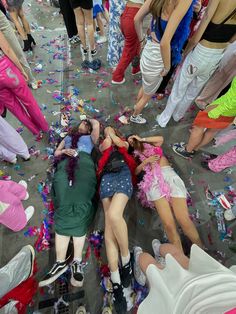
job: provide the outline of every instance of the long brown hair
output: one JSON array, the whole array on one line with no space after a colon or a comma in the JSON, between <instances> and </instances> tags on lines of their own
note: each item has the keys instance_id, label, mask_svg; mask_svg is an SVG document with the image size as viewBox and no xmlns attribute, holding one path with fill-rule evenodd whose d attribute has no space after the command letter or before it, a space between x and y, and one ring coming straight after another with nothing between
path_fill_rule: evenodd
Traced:
<instances>
[{"instance_id":1,"label":"long brown hair","mask_svg":"<svg viewBox=\"0 0 236 314\"><path fill-rule=\"evenodd\" d=\"M166 0L152 0L151 4L150 5L149 10L152 15L154 19L158 19L161 15L161 13L163 10L166 4Z\"/></svg>"},{"instance_id":2,"label":"long brown hair","mask_svg":"<svg viewBox=\"0 0 236 314\"><path fill-rule=\"evenodd\" d=\"M143 152L144 151L144 147L143 142L138 141L137 139L133 138L133 146L134 150L139 150L137 151Z\"/></svg>"}]
</instances>

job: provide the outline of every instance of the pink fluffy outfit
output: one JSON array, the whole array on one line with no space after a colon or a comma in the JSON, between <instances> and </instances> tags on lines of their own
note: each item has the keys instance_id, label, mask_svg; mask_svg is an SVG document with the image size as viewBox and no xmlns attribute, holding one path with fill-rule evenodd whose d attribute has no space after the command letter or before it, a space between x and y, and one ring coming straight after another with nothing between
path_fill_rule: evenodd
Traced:
<instances>
[{"instance_id":1,"label":"pink fluffy outfit","mask_svg":"<svg viewBox=\"0 0 236 314\"><path fill-rule=\"evenodd\" d=\"M236 166L236 146L234 146L227 152L218 156L217 158L213 159L208 162L208 167L214 172L219 172L229 167L231 167Z\"/></svg>"},{"instance_id":2,"label":"pink fluffy outfit","mask_svg":"<svg viewBox=\"0 0 236 314\"><path fill-rule=\"evenodd\" d=\"M149 163L144 166L144 172L145 172L144 176L142 180L138 185L139 190L137 196L138 198L141 202L142 206L147 207L154 208L154 206L153 202L148 201L147 196L146 194L151 190L153 182L156 178L158 180L158 184L162 195L165 195L168 199L170 196L170 187L166 183L163 177L161 170L161 168L158 162L156 162L153 166ZM134 151L134 156L139 158L141 162L150 157L155 155L159 155L162 158L163 154L162 148L158 147L156 147L147 143L144 143L144 150L145 151L141 152L137 150Z\"/></svg>"},{"instance_id":3,"label":"pink fluffy outfit","mask_svg":"<svg viewBox=\"0 0 236 314\"><path fill-rule=\"evenodd\" d=\"M27 222L25 211L21 201L25 199L27 192L24 186L13 181L8 181L0 180L0 223L4 225L10 229L14 231L20 231L26 226Z\"/></svg>"}]
</instances>

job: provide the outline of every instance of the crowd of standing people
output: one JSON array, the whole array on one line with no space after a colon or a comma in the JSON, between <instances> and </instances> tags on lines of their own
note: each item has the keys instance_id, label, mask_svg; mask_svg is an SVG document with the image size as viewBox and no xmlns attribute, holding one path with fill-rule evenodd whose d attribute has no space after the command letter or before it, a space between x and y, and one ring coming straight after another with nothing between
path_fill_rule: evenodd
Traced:
<instances>
[{"instance_id":1,"label":"crowd of standing people","mask_svg":"<svg viewBox=\"0 0 236 314\"><path fill-rule=\"evenodd\" d=\"M125 136L112 126L105 126L102 133L100 121L90 118L84 119L71 129L55 150L51 193L54 209L56 259L51 269L39 283L40 288L50 284L71 268L71 286L81 287L85 279L83 257L83 251L87 234L95 214L99 196L104 212L104 235L106 252L113 292L114 308L118 314L126 313L127 307L124 289L130 286L134 276L140 286L149 283L150 293L139 309L139 313L162 313L161 303L157 304L154 296L159 294L170 301L167 313L186 313L179 309L191 301L188 314L196 307L208 313L221 313L236 307L236 281L235 270L228 270L223 267L217 272L218 267L204 251L206 247L189 215L187 200L187 190L183 181L172 167L164 153L161 129L166 127L172 117L177 124L181 121L192 104L199 110L193 123L188 144L181 140L173 145L173 152L186 159L191 159L222 130L231 131L236 123L236 0L108 0L59 0L60 8L66 28L70 45L80 45L82 60L92 60L97 54L97 46L108 42L107 61L112 74L111 83L115 85L126 84L125 74L130 66L132 75L142 74L142 81L132 113L125 123L142 125L148 123L141 113L152 97L163 98L167 88L171 88L165 109L155 118L161 133L146 137L136 134ZM36 44L22 7L23 1L13 0L0 1L0 158L15 165L18 155L30 162L29 151L23 139L5 119L7 109L37 137L49 131L49 126L30 89L38 87L24 53L32 50ZM135 247L131 256L127 223L124 217L124 210L135 191L142 206L156 210L161 222L169 244L162 244L155 238L152 243L155 259L142 251L141 247ZM14 231L22 230L35 211L31 205L25 211L21 202L28 197L26 181L17 182L0 180L0 223ZM202 165L213 172L219 172L228 167L236 166L236 148L235 143L224 154L212 157ZM178 310L173 311L183 296L173 293L175 287L181 288L193 278L206 293L199 298L186 292L186 298ZM0 298L23 282L28 281L33 271L28 264L27 274L13 284L13 276L8 276L9 291L0 292ZM193 245L190 258L185 255L177 224ZM31 257L31 267L35 256L31 248L25 246L16 258L26 260ZM231 285L233 294L225 296L220 289L222 283L220 275ZM198 258L212 266L203 271L196 262ZM73 239L73 256L67 255L70 239ZM147 17L151 21L148 29L144 29L144 21ZM10 267L0 269L0 279L7 271ZM212 278L211 282L202 279L206 275ZM164 269L168 270L173 278L167 277ZM153 278L161 280L159 288ZM236 214L232 212L230 217L235 218Z\"/></svg>"}]
</instances>

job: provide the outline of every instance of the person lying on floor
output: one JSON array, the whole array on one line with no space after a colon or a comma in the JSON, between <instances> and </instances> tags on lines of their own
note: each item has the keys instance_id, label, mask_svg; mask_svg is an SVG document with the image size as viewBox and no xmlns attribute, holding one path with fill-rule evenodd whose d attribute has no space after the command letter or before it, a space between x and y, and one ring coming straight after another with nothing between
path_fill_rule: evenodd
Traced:
<instances>
[{"instance_id":1,"label":"person lying on floor","mask_svg":"<svg viewBox=\"0 0 236 314\"><path fill-rule=\"evenodd\" d=\"M156 209L159 216L163 224L166 233L170 242L174 244L182 251L182 244L176 227L175 218L186 236L190 239L192 243L202 246L200 238L196 228L189 216L186 198L187 198L187 191L183 181L181 179L170 165L167 159L163 154L161 146L163 143L163 136L155 136L144 138L142 138L137 135L132 135L127 138L129 144L132 148L133 154L139 161L139 165L136 169L136 175L137 175L144 171L144 177L138 185L139 189L138 196L143 206Z\"/></svg>"},{"instance_id":2,"label":"person lying on floor","mask_svg":"<svg viewBox=\"0 0 236 314\"><path fill-rule=\"evenodd\" d=\"M148 295L140 305L137 314L197 314L201 314L205 313L210 314L221 314L236 307L236 266L233 266L229 269L218 262L196 245L192 245L191 249L190 258L184 255L182 250L171 244L161 244L156 238L152 243L155 259L149 253L143 253L140 247L134 247L134 274L136 279L139 284L144 285L148 281L150 290Z\"/></svg>"},{"instance_id":3,"label":"person lying on floor","mask_svg":"<svg viewBox=\"0 0 236 314\"><path fill-rule=\"evenodd\" d=\"M68 269L68 260L66 260L66 254L71 236L73 238L74 254L74 258L71 267L71 283L73 286L82 287L84 279L82 257L83 249L88 228L92 221L95 213L95 208L93 205L93 200L96 190L96 177L95 166L91 154L93 149L99 138L100 126L97 120L92 119L82 121L79 125L73 128L59 145L55 152L56 161L55 159L56 171L53 178L52 187L52 195L55 211L54 219L55 223L55 240L56 262L51 269L39 284L39 286L44 286L53 282Z\"/></svg>"}]
</instances>

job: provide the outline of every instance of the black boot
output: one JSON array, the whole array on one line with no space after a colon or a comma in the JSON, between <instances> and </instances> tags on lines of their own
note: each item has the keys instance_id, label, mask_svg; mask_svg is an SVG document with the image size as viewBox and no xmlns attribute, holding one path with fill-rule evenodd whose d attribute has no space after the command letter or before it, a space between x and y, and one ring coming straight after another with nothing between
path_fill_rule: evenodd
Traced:
<instances>
[{"instance_id":1,"label":"black boot","mask_svg":"<svg viewBox=\"0 0 236 314\"><path fill-rule=\"evenodd\" d=\"M31 34L27 34L28 38L28 40L30 43L31 44L36 45L36 43L34 39Z\"/></svg>"},{"instance_id":2,"label":"black boot","mask_svg":"<svg viewBox=\"0 0 236 314\"><path fill-rule=\"evenodd\" d=\"M28 39L27 40L23 40L24 44L24 46L23 51L27 51L31 50L32 51L31 43L30 43Z\"/></svg>"}]
</instances>

